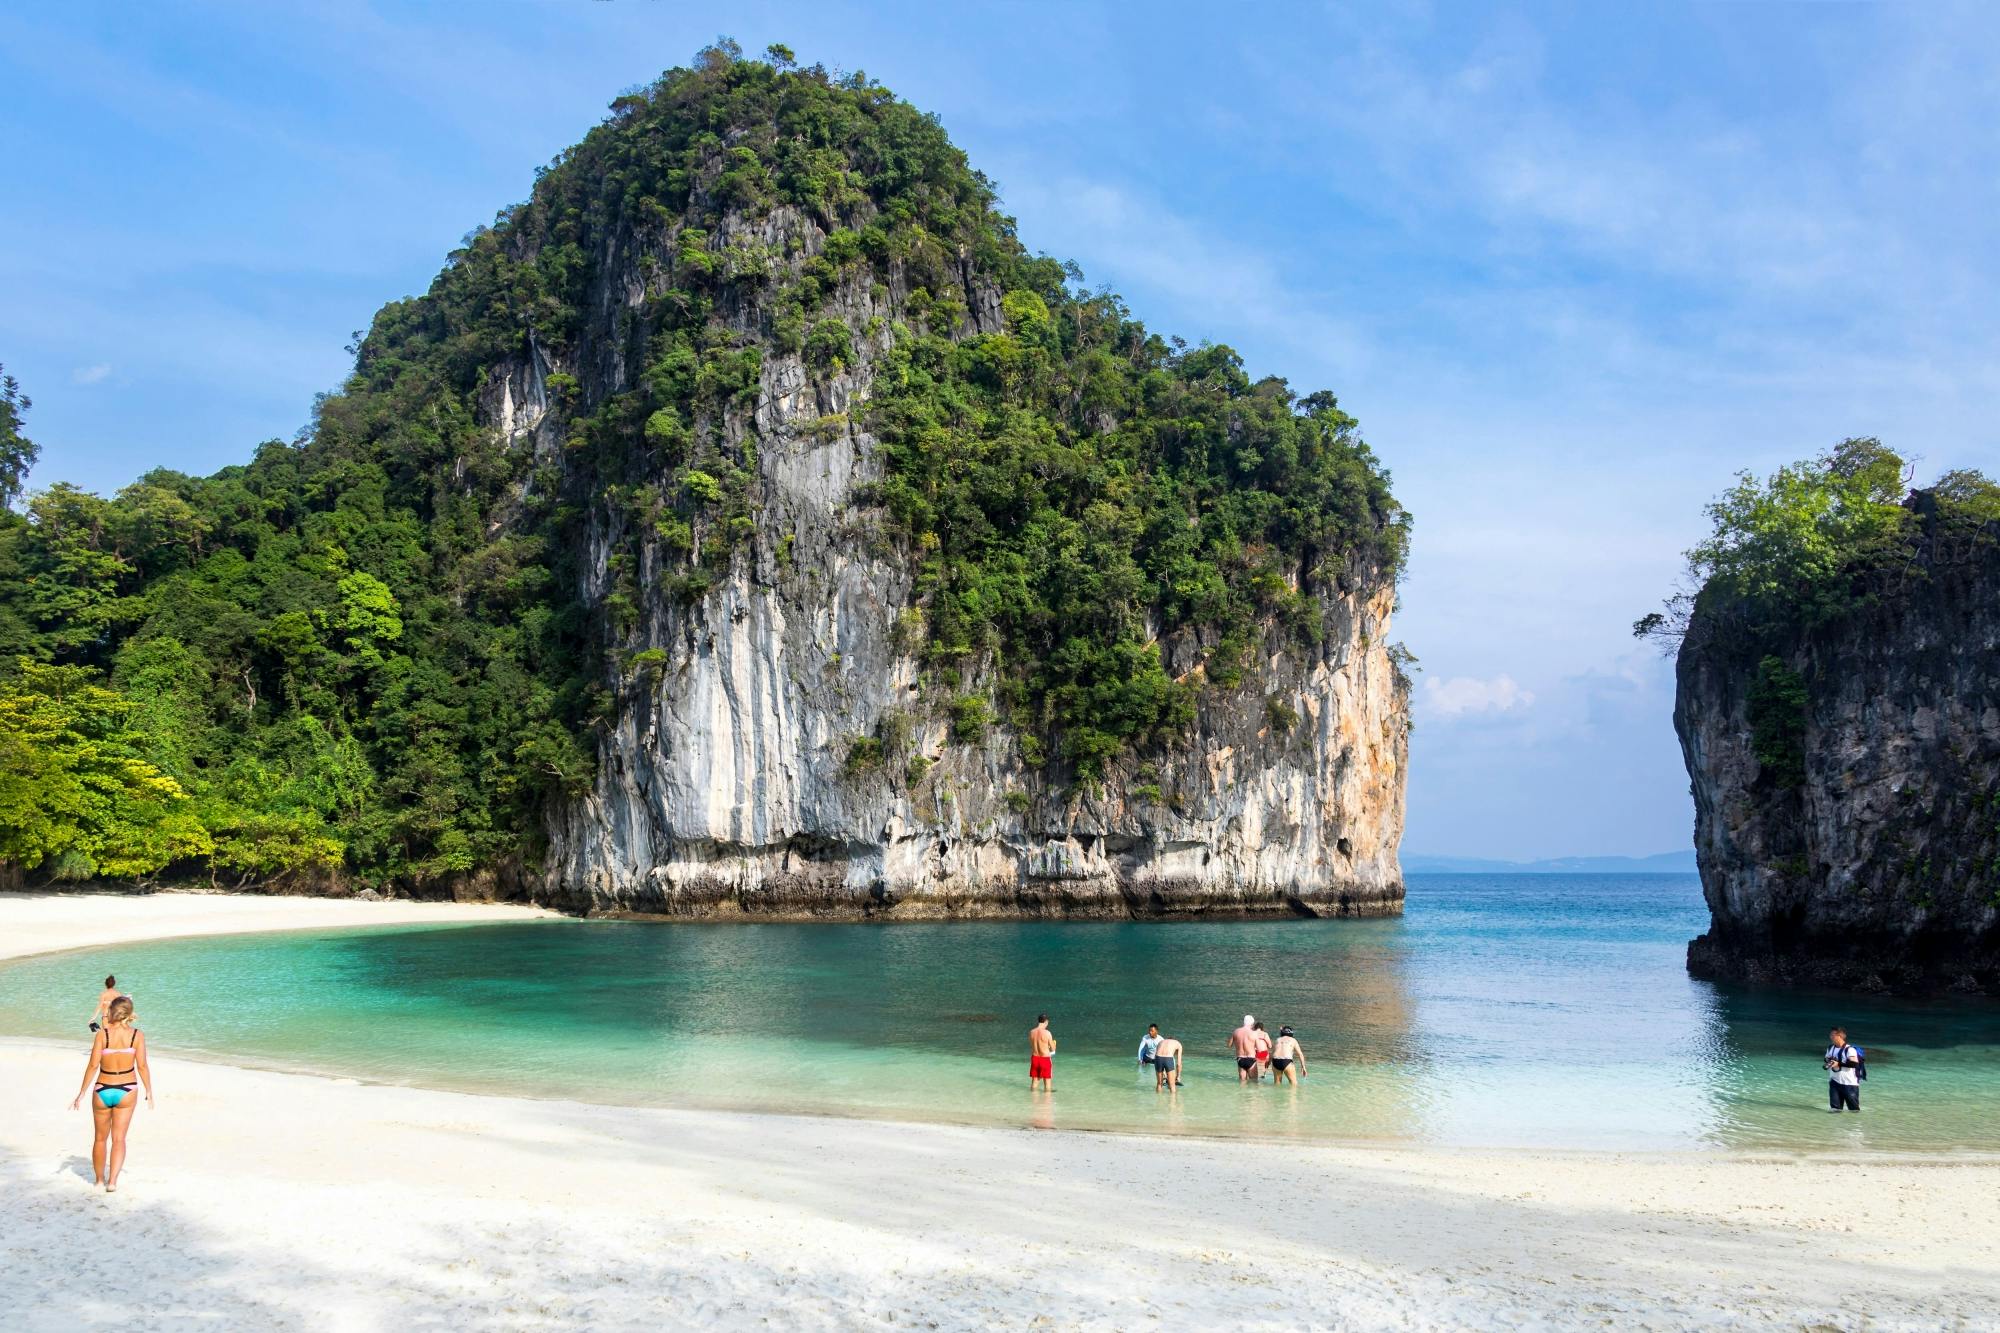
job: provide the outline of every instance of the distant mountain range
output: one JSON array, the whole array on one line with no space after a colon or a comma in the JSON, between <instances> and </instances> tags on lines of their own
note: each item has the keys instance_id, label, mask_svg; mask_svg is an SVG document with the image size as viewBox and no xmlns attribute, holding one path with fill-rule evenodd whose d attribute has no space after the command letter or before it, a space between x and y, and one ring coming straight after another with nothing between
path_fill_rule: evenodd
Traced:
<instances>
[{"instance_id":1,"label":"distant mountain range","mask_svg":"<svg viewBox=\"0 0 2000 1333\"><path fill-rule=\"evenodd\" d=\"M1466 857L1407 855L1400 857L1405 874L1442 873L1527 874L1695 873L1697 868L1694 850L1690 849L1641 857L1615 856L1583 856L1552 858L1526 862Z\"/></svg>"}]
</instances>

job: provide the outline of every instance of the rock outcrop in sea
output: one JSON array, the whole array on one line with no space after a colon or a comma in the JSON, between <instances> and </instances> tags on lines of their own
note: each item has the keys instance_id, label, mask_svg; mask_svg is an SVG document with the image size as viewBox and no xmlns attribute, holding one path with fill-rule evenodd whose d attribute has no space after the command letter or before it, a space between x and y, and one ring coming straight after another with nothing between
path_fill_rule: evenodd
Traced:
<instances>
[{"instance_id":1,"label":"rock outcrop in sea","mask_svg":"<svg viewBox=\"0 0 2000 1333\"><path fill-rule=\"evenodd\" d=\"M1688 969L1699 977L1852 989L2000 993L2000 525L1946 527L1926 492L1911 498L1918 526L1906 556L1867 572L1848 611L1774 645L1745 646L1722 607L1697 610L1678 654L1675 724L1693 785L1698 859L1713 924L1688 950ZM1759 758L1753 709L1789 711L1787 756Z\"/></svg>"},{"instance_id":2,"label":"rock outcrop in sea","mask_svg":"<svg viewBox=\"0 0 2000 1333\"><path fill-rule=\"evenodd\" d=\"M607 116L538 174L529 197L468 234L424 293L383 307L305 432L205 479L160 469L111 500L56 486L24 517L0 505L0 636L21 651L0 712L55 749L0 838L0 871L55 882L152 878L289 892L528 898L573 910L785 917L1365 915L1397 911L1409 689L1389 625L1411 526L1378 459L1333 394L1253 375L1230 347L1151 332L1116 295L1022 244L993 187L930 117L862 74L803 67L780 45L753 61L727 40L611 102Z\"/></svg>"},{"instance_id":3,"label":"rock outcrop in sea","mask_svg":"<svg viewBox=\"0 0 2000 1333\"><path fill-rule=\"evenodd\" d=\"M1192 721L1162 742L1124 748L1091 777L1032 751L1009 718L961 729L925 674L917 568L925 555L891 529L877 495L886 470L872 415L882 361L913 328L946 328L956 342L1016 332L996 272L962 249L945 292L896 254L856 265L829 250L881 220L868 196L851 195L834 216L790 205L719 203L712 177L695 188L702 220L626 212L591 227L580 240L590 283L578 326L558 352L537 344L491 368L478 404L482 423L566 492L575 420L639 386L646 369L631 353L665 301L684 298L692 248L718 265L755 255L757 280L731 283L709 317L712 340L757 353L754 391L708 421L723 453L755 461L749 484L756 529L716 581L694 597L673 594L676 552L637 524L623 498L591 497L579 600L599 610L621 590L632 612L612 630L608 661L645 664L619 676L588 792L553 807L545 852L516 889L569 909L681 914L933 916L1167 916L1198 913L1384 914L1401 911L1400 841L1408 731L1408 682L1390 648L1396 573L1379 549L1290 565L1283 592L1307 605L1317 640L1264 614L1244 646L1242 676L1227 685L1204 676L1219 633L1199 624L1150 628L1168 677L1197 687ZM813 342L845 346L835 359L772 335L801 282L814 286ZM975 694L998 684L991 659L969 669ZM672 491L672 470L635 479Z\"/></svg>"},{"instance_id":4,"label":"rock outcrop in sea","mask_svg":"<svg viewBox=\"0 0 2000 1333\"><path fill-rule=\"evenodd\" d=\"M867 490L883 473L877 442L866 425L876 363L908 309L906 282L895 272L873 289L865 271L842 284L821 309L849 329L857 357L833 374L809 370L803 355L765 345L754 409L728 428L754 435L760 533L722 582L694 603L660 592L656 551L637 570L644 609L613 655L659 662L619 695L588 794L557 811L534 897L575 909L685 914L956 916L1161 916L1211 912L1370 915L1398 912L1409 684L1389 651L1395 580L1375 563L1356 563L1316 593L1331 629L1312 645L1268 623L1240 686L1202 689L1193 726L1158 754L1125 756L1085 790L1058 785L1023 759L1019 736L1002 724L968 745L920 694L921 664L898 624L914 607L912 552L882 540ZM560 467L563 436L546 387L552 375L570 375L587 403L630 387L614 330L651 296L639 268L678 244L673 235L606 235L590 325L560 363L539 353L496 369L485 402L490 427ZM792 208L711 228L711 246L761 245L798 271L824 251L827 230ZM605 598L622 512L607 504L595 511L585 599ZM962 281L966 336L1001 330L1000 291L969 266ZM1185 678L1213 645L1196 629L1160 643L1168 674ZM856 771L847 758L855 737L891 736L883 762ZM753 298L729 314L745 339L758 339L770 315Z\"/></svg>"}]
</instances>

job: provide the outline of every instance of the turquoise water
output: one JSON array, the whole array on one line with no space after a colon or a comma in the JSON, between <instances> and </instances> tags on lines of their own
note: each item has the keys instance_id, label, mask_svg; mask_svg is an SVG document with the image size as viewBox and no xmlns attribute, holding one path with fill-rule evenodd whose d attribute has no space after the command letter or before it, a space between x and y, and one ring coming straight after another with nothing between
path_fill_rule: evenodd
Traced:
<instances>
[{"instance_id":1,"label":"turquoise water","mask_svg":"<svg viewBox=\"0 0 2000 1333\"><path fill-rule=\"evenodd\" d=\"M1162 923L681 924L565 921L206 938L97 949L0 964L0 1032L76 1037L105 972L118 973L158 1051L393 1082L624 1103L725 1107L1062 1127L1498 1145L2000 1151L2000 1005L1982 1001L1913 1002L1720 988L1685 976L1684 943L1706 923L1693 876L1412 876L1401 920ZM1299 1089L1239 1088L1223 1042L1244 1012L1297 1027L1312 1073ZM1830 1117L1818 1055L1836 1019L1870 1052L1863 1116ZM1190 1054L1187 1091L1158 1097L1132 1055L1149 1020L1185 1041ZM1044 1008L1061 1043L1053 1098L1027 1091L1025 1031Z\"/></svg>"}]
</instances>

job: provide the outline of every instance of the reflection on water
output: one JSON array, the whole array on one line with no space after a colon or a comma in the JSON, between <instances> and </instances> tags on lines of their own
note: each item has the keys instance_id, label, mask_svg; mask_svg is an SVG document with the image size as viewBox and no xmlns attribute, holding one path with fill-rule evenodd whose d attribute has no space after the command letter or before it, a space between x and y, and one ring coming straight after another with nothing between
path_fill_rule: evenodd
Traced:
<instances>
[{"instance_id":1,"label":"reflection on water","mask_svg":"<svg viewBox=\"0 0 2000 1333\"><path fill-rule=\"evenodd\" d=\"M2000 1149L1987 1111L2000 1091L2000 1005L1960 1000L1933 1004L1718 989L1685 976L1682 950L1705 921L1693 876L1416 876L1402 920L1353 922L937 923L873 926L559 922L171 941L22 961L0 968L0 1031L75 1036L98 977L114 969L132 988L158 1049L387 1080L616 1102L743 1107L1070 1128L1610 1147L1725 1146ZM1311 1071L1300 1088L1239 1087L1224 1043L1243 1013L1297 1028ZM1863 1117L1829 1117L1817 1057L1830 1022L1842 1020L1871 1051ZM1148 1021L1186 1043L1187 1089L1162 1096L1133 1054ZM1025 1032L1042 1009L1060 1040L1054 1097L1028 1094Z\"/></svg>"}]
</instances>

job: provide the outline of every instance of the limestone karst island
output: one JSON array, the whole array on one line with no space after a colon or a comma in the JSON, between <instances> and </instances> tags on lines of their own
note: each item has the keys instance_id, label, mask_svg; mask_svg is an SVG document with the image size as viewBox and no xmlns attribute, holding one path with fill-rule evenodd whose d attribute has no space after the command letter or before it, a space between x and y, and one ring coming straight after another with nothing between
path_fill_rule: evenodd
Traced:
<instances>
[{"instance_id":1,"label":"limestone karst island","mask_svg":"<svg viewBox=\"0 0 2000 1333\"><path fill-rule=\"evenodd\" d=\"M1230 348L1151 334L1114 294L1075 289L1062 263L1032 254L943 128L881 87L726 59L632 95L537 179L532 196L469 235L422 297L385 306L305 434L204 479L152 471L108 501L56 485L12 517L7 629L24 700L70 699L78 728L114 728L131 769L117 816L73 835L58 814L22 830L14 860L39 880L163 875L308 892L526 899L572 908L771 915L1168 915L1209 911L1374 914L1397 910L1408 704L1389 621L1410 524L1373 455L1332 395L1253 375Z\"/></svg>"},{"instance_id":2,"label":"limestone karst island","mask_svg":"<svg viewBox=\"0 0 2000 1333\"><path fill-rule=\"evenodd\" d=\"M1981 9L1544 10L1506 5L1303 11L797 6L730 21L637 2L484 10L375 0L341 9L55 10L11 20L0 63L11 172L0 245L0 1327L403 1329L1976 1329L2000 1300L2000 483L1993 481L2000 265L1974 220L2000 211L1989 102L2000 18Z\"/></svg>"},{"instance_id":3,"label":"limestone karst island","mask_svg":"<svg viewBox=\"0 0 2000 1333\"><path fill-rule=\"evenodd\" d=\"M1689 969L1698 975L1831 987L2000 993L2000 486L1972 469L1951 471L1926 488L1910 490L1910 465L1875 439L1850 439L1819 459L1784 468L1761 485L1748 477L1712 507L1716 534L1690 555L1699 588L1639 623L1642 633L1679 639L1675 723L1694 788L1697 848L1712 924L1689 948Z\"/></svg>"}]
</instances>

